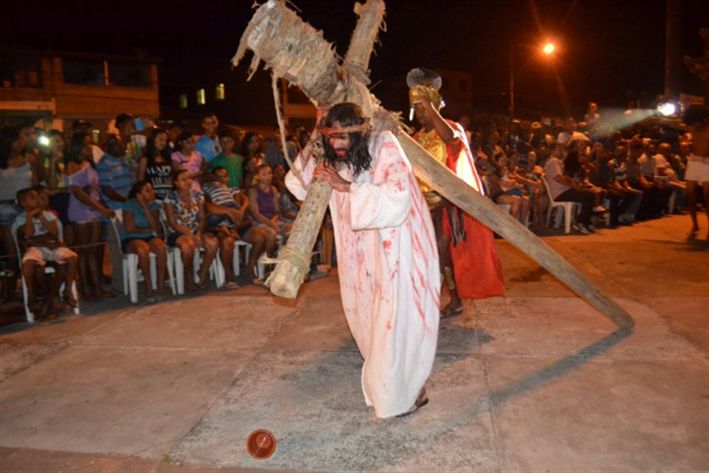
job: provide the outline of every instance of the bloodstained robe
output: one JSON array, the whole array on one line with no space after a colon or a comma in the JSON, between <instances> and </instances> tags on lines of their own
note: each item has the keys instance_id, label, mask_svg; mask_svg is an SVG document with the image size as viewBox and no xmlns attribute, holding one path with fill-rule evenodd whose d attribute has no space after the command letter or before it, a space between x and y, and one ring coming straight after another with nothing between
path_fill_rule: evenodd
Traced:
<instances>
[{"instance_id":1,"label":"bloodstained robe","mask_svg":"<svg viewBox=\"0 0 709 473\"><path fill-rule=\"evenodd\" d=\"M334 229L342 304L349 327L364 360L361 381L366 404L374 407L377 418L386 418L404 413L412 407L431 371L436 349L439 318L440 277L436 241L430 215L408 160L395 136L388 131L369 134L368 148L372 159L371 168L355 177L347 166L338 173L351 183L349 192L332 191L329 203ZM308 192L290 171L286 177L287 188L302 201ZM303 169L302 155L298 157L293 165L300 170L307 186L311 181L316 163L311 158Z\"/></svg>"},{"instance_id":2,"label":"bloodstained robe","mask_svg":"<svg viewBox=\"0 0 709 473\"><path fill-rule=\"evenodd\" d=\"M450 249L458 295L462 298L481 298L504 295L504 285L501 263L494 242L494 235L487 227L468 214L463 214L463 225L466 237L463 241L454 242L450 222L447 212L443 212L442 231L451 237ZM456 173L458 177L478 192L484 195L484 188L475 168L472 155L463 128L457 123L447 120L454 130L455 138L453 142L446 144L439 136L435 129L429 131L421 130L414 135L417 142L440 162Z\"/></svg>"}]
</instances>

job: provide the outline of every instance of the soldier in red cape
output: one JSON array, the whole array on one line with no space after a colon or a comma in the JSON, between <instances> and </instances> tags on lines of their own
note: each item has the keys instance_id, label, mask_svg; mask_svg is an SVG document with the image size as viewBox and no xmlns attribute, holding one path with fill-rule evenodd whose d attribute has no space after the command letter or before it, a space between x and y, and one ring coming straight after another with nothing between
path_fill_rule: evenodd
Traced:
<instances>
[{"instance_id":1,"label":"soldier in red cape","mask_svg":"<svg viewBox=\"0 0 709 473\"><path fill-rule=\"evenodd\" d=\"M462 299L498 296L505 294L501 265L494 242L494 233L476 219L461 210L421 182L422 190L430 209L437 237L442 278L451 295L450 302L441 309L441 318L448 317L462 313L463 307ZM441 116L440 110L445 104L439 92L442 82L441 77L433 71L421 68L411 70L407 76L410 104L421 129L414 135L414 139L435 158L454 172L462 180L478 192L484 195L484 188L475 168L472 153L462 126Z\"/></svg>"}]
</instances>

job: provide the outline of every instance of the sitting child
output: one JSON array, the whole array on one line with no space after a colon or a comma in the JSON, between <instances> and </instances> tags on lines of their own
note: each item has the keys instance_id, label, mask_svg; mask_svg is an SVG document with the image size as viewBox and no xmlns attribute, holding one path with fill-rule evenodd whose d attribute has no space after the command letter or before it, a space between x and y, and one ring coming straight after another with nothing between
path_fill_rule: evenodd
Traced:
<instances>
[{"instance_id":1,"label":"sitting child","mask_svg":"<svg viewBox=\"0 0 709 473\"><path fill-rule=\"evenodd\" d=\"M32 189L25 189L18 192L17 200L24 211L17 216L14 224L17 232L18 241L24 254L22 258L22 270L28 290L28 298L30 310L35 313L39 311L40 317L45 318L51 313L56 313L57 297L63 280L65 284L64 298L70 306L75 307L77 303L71 290L75 277L78 257L76 253L65 246L59 237L59 225L58 220L52 213L45 210L41 207L38 192ZM49 291L42 307L38 308L35 280L37 269L43 269L46 264L55 265L55 271L51 279Z\"/></svg>"}]
</instances>

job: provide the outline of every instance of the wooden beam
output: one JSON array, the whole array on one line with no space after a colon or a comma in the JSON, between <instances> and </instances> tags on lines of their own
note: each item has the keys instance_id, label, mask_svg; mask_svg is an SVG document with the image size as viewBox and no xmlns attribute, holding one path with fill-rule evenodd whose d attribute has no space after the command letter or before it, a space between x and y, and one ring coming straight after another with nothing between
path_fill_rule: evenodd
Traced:
<instances>
[{"instance_id":1,"label":"wooden beam","mask_svg":"<svg viewBox=\"0 0 709 473\"><path fill-rule=\"evenodd\" d=\"M254 51L253 70L261 59L278 76L299 87L317 105L335 104L346 99L359 105L372 117L376 130L391 130L396 133L419 178L449 200L493 230L540 264L586 301L621 328L627 329L634 325L634 321L626 311L604 294L589 280L539 238L489 200L476 192L447 168L438 162L401 129L397 115L387 111L356 77L343 77L329 43L325 42L321 35L290 11L282 0L270 0L257 10L241 39L238 51L232 62L236 65L248 49ZM329 193L320 191L319 184L309 194L304 204L319 210L304 212L302 224L300 212L293 226L306 225L309 238L297 237L299 254L310 254L312 247L302 248L310 240L314 244L320 221L313 217L328 205ZM363 54L353 61L361 66L369 54ZM293 292L292 287L286 292L295 298L297 286ZM374 26L371 22L368 28L362 30L364 34ZM352 44L357 44L360 38L353 38ZM370 0L366 3L379 3L380 0ZM286 257L282 263L288 265ZM291 248L290 240L286 247Z\"/></svg>"}]
</instances>

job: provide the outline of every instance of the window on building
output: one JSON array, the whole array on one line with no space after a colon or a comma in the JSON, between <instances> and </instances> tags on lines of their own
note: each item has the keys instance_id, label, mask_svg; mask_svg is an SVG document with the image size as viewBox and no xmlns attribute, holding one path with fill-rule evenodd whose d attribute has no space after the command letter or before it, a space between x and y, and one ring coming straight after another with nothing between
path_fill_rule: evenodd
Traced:
<instances>
[{"instance_id":1,"label":"window on building","mask_svg":"<svg viewBox=\"0 0 709 473\"><path fill-rule=\"evenodd\" d=\"M105 86L104 62L100 60L64 59L62 62L62 72L63 82L68 84Z\"/></svg>"},{"instance_id":2,"label":"window on building","mask_svg":"<svg viewBox=\"0 0 709 473\"><path fill-rule=\"evenodd\" d=\"M181 94L179 97L179 107L180 109L184 109L188 108L188 99L187 94Z\"/></svg>"},{"instance_id":3,"label":"window on building","mask_svg":"<svg viewBox=\"0 0 709 473\"><path fill-rule=\"evenodd\" d=\"M205 105L206 103L206 94L205 89L201 88L203 89L198 89L196 93L196 100L197 104L201 105Z\"/></svg>"},{"instance_id":4,"label":"window on building","mask_svg":"<svg viewBox=\"0 0 709 473\"><path fill-rule=\"evenodd\" d=\"M149 87L151 83L150 65L146 64L124 64L108 63L110 85L129 87Z\"/></svg>"},{"instance_id":5,"label":"window on building","mask_svg":"<svg viewBox=\"0 0 709 473\"><path fill-rule=\"evenodd\" d=\"M216 101L221 101L225 100L225 84L221 83L216 86L215 97Z\"/></svg>"},{"instance_id":6,"label":"window on building","mask_svg":"<svg viewBox=\"0 0 709 473\"><path fill-rule=\"evenodd\" d=\"M20 87L41 87L40 63L39 58L30 55L7 53L3 51L0 54L0 84L3 88Z\"/></svg>"}]
</instances>

